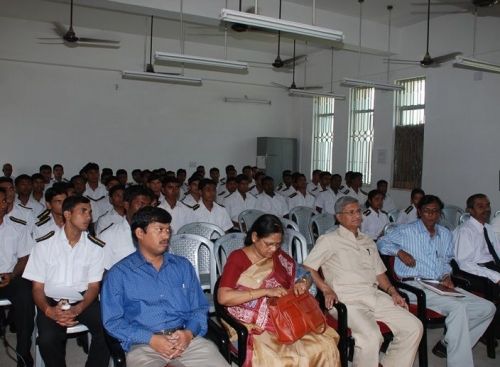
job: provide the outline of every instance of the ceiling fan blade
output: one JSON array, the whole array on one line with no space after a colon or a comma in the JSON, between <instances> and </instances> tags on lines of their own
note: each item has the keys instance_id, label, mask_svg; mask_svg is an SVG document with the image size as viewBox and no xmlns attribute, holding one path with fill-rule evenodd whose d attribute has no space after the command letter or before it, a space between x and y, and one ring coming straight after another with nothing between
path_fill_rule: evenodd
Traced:
<instances>
[{"instance_id":1,"label":"ceiling fan blade","mask_svg":"<svg viewBox=\"0 0 500 367\"><path fill-rule=\"evenodd\" d=\"M61 40L61 38L59 37L39 37L36 39L41 40Z\"/></svg>"},{"instance_id":2,"label":"ceiling fan blade","mask_svg":"<svg viewBox=\"0 0 500 367\"><path fill-rule=\"evenodd\" d=\"M112 49L117 49L121 47L118 45L111 45L105 44L91 43L71 42L64 42L64 45L68 47L82 47L93 48Z\"/></svg>"},{"instance_id":3,"label":"ceiling fan blade","mask_svg":"<svg viewBox=\"0 0 500 367\"><path fill-rule=\"evenodd\" d=\"M470 5L470 2L460 1L441 1L439 2L431 2L431 5L434 6L455 6L466 5ZM417 3L413 2L415 3L410 3L410 5L415 6L426 6L428 5L427 2L423 2Z\"/></svg>"},{"instance_id":4,"label":"ceiling fan blade","mask_svg":"<svg viewBox=\"0 0 500 367\"><path fill-rule=\"evenodd\" d=\"M295 60L295 63L297 63L302 60L306 58L308 56L306 55L298 55L298 56L283 60L282 61L284 65L288 65L293 63Z\"/></svg>"},{"instance_id":5,"label":"ceiling fan blade","mask_svg":"<svg viewBox=\"0 0 500 367\"><path fill-rule=\"evenodd\" d=\"M418 64L421 62L416 60L400 59L384 59L384 63L385 62L397 64Z\"/></svg>"},{"instance_id":6,"label":"ceiling fan blade","mask_svg":"<svg viewBox=\"0 0 500 367\"><path fill-rule=\"evenodd\" d=\"M447 62L452 60L457 56L462 55L462 52L454 52L438 56L433 58L433 61L438 64Z\"/></svg>"},{"instance_id":7,"label":"ceiling fan blade","mask_svg":"<svg viewBox=\"0 0 500 367\"><path fill-rule=\"evenodd\" d=\"M304 86L302 87L296 86L295 89L306 90L318 90L323 89L323 86Z\"/></svg>"},{"instance_id":8,"label":"ceiling fan blade","mask_svg":"<svg viewBox=\"0 0 500 367\"><path fill-rule=\"evenodd\" d=\"M275 86L288 90L289 88L290 87L279 83L273 82L269 83Z\"/></svg>"},{"instance_id":9,"label":"ceiling fan blade","mask_svg":"<svg viewBox=\"0 0 500 367\"><path fill-rule=\"evenodd\" d=\"M103 39L94 38L82 37L78 39L78 42L91 43L96 43L115 44L119 44L120 42L120 41Z\"/></svg>"}]
</instances>

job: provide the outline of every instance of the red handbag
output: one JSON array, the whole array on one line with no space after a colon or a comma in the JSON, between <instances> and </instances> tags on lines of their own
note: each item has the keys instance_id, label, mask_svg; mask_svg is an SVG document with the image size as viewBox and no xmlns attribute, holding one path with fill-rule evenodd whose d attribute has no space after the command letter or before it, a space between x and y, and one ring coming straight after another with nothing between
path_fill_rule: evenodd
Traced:
<instances>
[{"instance_id":1,"label":"red handbag","mask_svg":"<svg viewBox=\"0 0 500 367\"><path fill-rule=\"evenodd\" d=\"M284 296L271 298L268 303L269 307L269 315L274 327L278 342L285 344L291 344L300 339L305 335L311 332L322 334L326 329L326 318L315 298L308 291L296 297L292 291Z\"/></svg>"}]
</instances>

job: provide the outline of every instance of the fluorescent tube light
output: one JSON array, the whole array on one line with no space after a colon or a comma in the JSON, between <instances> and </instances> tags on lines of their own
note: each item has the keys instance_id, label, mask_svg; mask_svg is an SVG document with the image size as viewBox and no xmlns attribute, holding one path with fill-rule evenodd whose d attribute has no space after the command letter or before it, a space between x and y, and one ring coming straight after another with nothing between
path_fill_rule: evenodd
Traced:
<instances>
[{"instance_id":1,"label":"fluorescent tube light","mask_svg":"<svg viewBox=\"0 0 500 367\"><path fill-rule=\"evenodd\" d=\"M291 34L327 40L330 41L343 42L343 32L327 28L321 27L275 18L249 13L228 9L222 9L221 11L220 20L227 22L234 23L243 24L255 27L280 31Z\"/></svg>"},{"instance_id":2,"label":"fluorescent tube light","mask_svg":"<svg viewBox=\"0 0 500 367\"><path fill-rule=\"evenodd\" d=\"M228 60L216 59L197 56L180 54L161 52L157 51L154 55L156 60L159 60L169 62L189 64L207 66L240 70L248 70L248 63L244 62Z\"/></svg>"},{"instance_id":3,"label":"fluorescent tube light","mask_svg":"<svg viewBox=\"0 0 500 367\"><path fill-rule=\"evenodd\" d=\"M298 96L309 97L320 96L334 98L337 100L345 100L347 96L343 95L339 95L332 93L324 92L320 92L308 91L300 89L289 89L289 94L293 96Z\"/></svg>"},{"instance_id":4,"label":"fluorescent tube light","mask_svg":"<svg viewBox=\"0 0 500 367\"><path fill-rule=\"evenodd\" d=\"M361 80L348 78L344 78L341 83L342 86L351 87L366 87L390 91L399 91L404 90L404 87L399 85L389 83L377 82L365 80Z\"/></svg>"},{"instance_id":5,"label":"fluorescent tube light","mask_svg":"<svg viewBox=\"0 0 500 367\"><path fill-rule=\"evenodd\" d=\"M455 56L454 66L459 67L467 68L482 71L489 72L500 73L500 65L491 63L476 59L459 56Z\"/></svg>"},{"instance_id":6,"label":"fluorescent tube light","mask_svg":"<svg viewBox=\"0 0 500 367\"><path fill-rule=\"evenodd\" d=\"M233 103L247 103L262 104L266 104L270 105L272 104L271 100L261 99L249 98L246 96L242 97L244 98L230 97L224 97L224 102Z\"/></svg>"},{"instance_id":7,"label":"fluorescent tube light","mask_svg":"<svg viewBox=\"0 0 500 367\"><path fill-rule=\"evenodd\" d=\"M195 85L201 85L203 81L199 78L189 77L177 75L173 75L158 73L147 72L135 71L122 71L122 78L129 79L139 80L152 81L172 83L184 84Z\"/></svg>"}]
</instances>

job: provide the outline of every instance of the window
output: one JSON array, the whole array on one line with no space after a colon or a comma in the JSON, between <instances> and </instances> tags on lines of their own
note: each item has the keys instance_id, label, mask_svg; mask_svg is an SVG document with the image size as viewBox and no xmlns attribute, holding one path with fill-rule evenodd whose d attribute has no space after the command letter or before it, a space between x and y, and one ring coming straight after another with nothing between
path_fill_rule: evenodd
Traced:
<instances>
[{"instance_id":1,"label":"window","mask_svg":"<svg viewBox=\"0 0 500 367\"><path fill-rule=\"evenodd\" d=\"M374 88L366 88L350 88L350 109L348 147L348 159L347 164L348 170L363 173L363 183L371 184L371 172L372 150L374 134L373 124L374 106Z\"/></svg>"},{"instance_id":2,"label":"window","mask_svg":"<svg viewBox=\"0 0 500 367\"><path fill-rule=\"evenodd\" d=\"M333 168L333 151L334 129L334 98L326 97L314 97L313 116L312 149L312 170L316 169L331 172Z\"/></svg>"},{"instance_id":3,"label":"window","mask_svg":"<svg viewBox=\"0 0 500 367\"><path fill-rule=\"evenodd\" d=\"M422 170L425 115L425 77L420 77L396 81L405 89L396 93L396 110L394 156L393 183L393 188L412 189L421 186Z\"/></svg>"}]
</instances>

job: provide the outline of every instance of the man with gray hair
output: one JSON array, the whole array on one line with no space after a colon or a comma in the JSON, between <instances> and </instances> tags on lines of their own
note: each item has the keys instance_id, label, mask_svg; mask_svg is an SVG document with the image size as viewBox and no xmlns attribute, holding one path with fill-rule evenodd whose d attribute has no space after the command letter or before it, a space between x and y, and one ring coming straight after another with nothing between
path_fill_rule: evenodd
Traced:
<instances>
[{"instance_id":1,"label":"man with gray hair","mask_svg":"<svg viewBox=\"0 0 500 367\"><path fill-rule=\"evenodd\" d=\"M357 199L349 196L345 196L338 199L335 204L336 217L340 224L338 229L320 237L304 262L304 266L308 268L317 286L325 295L325 306L330 310L338 300L345 304L348 310L348 323L355 341L355 349L353 361L353 367L379 367L379 351L383 338L376 322L381 321L388 325L394 337L380 363L385 367L409 367L413 364L423 330L421 322L407 310L408 306L385 274L386 269L378 253L376 245L372 239L359 231L362 219L362 210ZM317 271L321 268L324 276L324 281Z\"/></svg>"}]
</instances>

